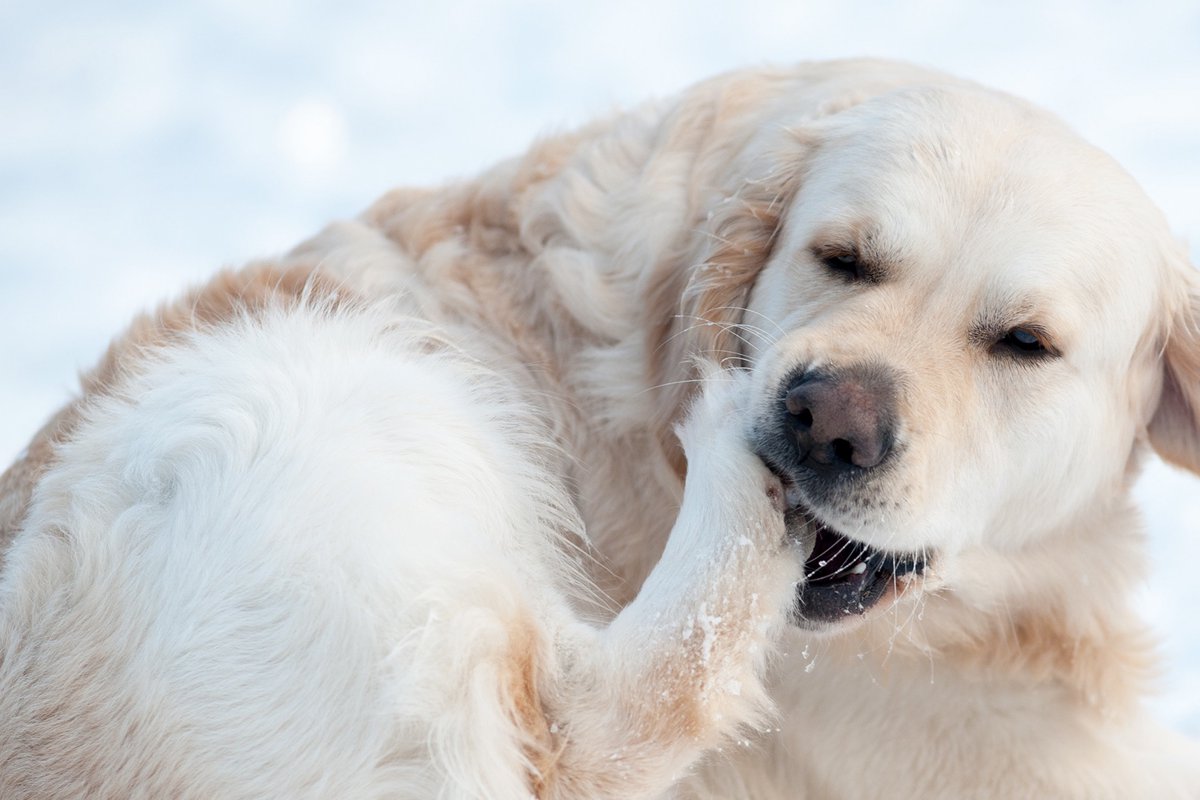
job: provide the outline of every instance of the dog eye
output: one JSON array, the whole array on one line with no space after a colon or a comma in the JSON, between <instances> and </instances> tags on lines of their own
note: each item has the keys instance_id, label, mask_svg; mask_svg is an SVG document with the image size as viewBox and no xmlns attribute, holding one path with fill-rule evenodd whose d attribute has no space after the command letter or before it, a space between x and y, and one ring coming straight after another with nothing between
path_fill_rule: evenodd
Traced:
<instances>
[{"instance_id":1,"label":"dog eye","mask_svg":"<svg viewBox=\"0 0 1200 800\"><path fill-rule=\"evenodd\" d=\"M839 252L822 257L822 263L829 269L845 279L853 281L861 279L862 271L858 254L854 252Z\"/></svg>"},{"instance_id":2,"label":"dog eye","mask_svg":"<svg viewBox=\"0 0 1200 800\"><path fill-rule=\"evenodd\" d=\"M1033 355L1050 354L1050 351L1042 337L1035 332L1027 328L1014 328L1006 333L1004 337L997 342L997 346L1019 355Z\"/></svg>"}]
</instances>

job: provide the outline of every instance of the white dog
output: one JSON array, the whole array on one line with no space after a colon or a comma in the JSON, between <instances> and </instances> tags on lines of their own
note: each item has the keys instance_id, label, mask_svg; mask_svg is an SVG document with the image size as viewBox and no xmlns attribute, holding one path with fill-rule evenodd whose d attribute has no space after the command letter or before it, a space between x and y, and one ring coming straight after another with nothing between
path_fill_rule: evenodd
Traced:
<instances>
[{"instance_id":1,"label":"white dog","mask_svg":"<svg viewBox=\"0 0 1200 800\"><path fill-rule=\"evenodd\" d=\"M1010 97L904 64L847 62L735 74L539 145L469 183L388 194L356 221L335 225L283 258L227 274L133 325L0 483L0 797L936 798L1198 798L1200 748L1152 725L1139 704L1153 655L1126 597L1141 573L1140 539L1127 492L1146 448L1200 470L1200 284L1154 208L1125 173L1046 114Z\"/></svg>"}]
</instances>

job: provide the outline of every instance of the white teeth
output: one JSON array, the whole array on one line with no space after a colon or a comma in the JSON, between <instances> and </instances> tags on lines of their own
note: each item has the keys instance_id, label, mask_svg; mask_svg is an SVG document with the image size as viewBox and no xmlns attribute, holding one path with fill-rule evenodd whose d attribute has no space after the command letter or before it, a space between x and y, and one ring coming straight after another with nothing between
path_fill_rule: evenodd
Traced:
<instances>
[{"instance_id":1,"label":"white teeth","mask_svg":"<svg viewBox=\"0 0 1200 800\"><path fill-rule=\"evenodd\" d=\"M859 562L851 571L852 574L861 574L865 572L867 568L866 562Z\"/></svg>"}]
</instances>

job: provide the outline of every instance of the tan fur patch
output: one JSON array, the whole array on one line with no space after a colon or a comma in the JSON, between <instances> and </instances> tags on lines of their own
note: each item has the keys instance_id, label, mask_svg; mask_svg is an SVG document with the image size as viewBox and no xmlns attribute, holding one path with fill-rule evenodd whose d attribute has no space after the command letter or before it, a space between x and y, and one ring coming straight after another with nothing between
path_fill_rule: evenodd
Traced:
<instances>
[{"instance_id":1,"label":"tan fur patch","mask_svg":"<svg viewBox=\"0 0 1200 800\"><path fill-rule=\"evenodd\" d=\"M20 526L32 497L33 488L52 460L55 447L66 438L77 423L79 400L59 410L36 434L24 452L0 477L0 569L4 567L5 555Z\"/></svg>"},{"instance_id":2,"label":"tan fur patch","mask_svg":"<svg viewBox=\"0 0 1200 800\"><path fill-rule=\"evenodd\" d=\"M523 242L522 211L537 186L560 172L590 132L585 130L537 143L522 159L496 169L477 181L452 185L440 191L404 189L388 193L366 211L361 219L394 242L428 284L435 288L439 307L449 317L467 321L515 350L535 385L549 399L568 396L561 369L584 342L595 338L568 312L554 291L548 291L546 273L536 265L536 254ZM567 427L575 412L570 403L560 403L551 418Z\"/></svg>"},{"instance_id":3,"label":"tan fur patch","mask_svg":"<svg viewBox=\"0 0 1200 800\"><path fill-rule=\"evenodd\" d=\"M1151 638L1139 622L1130 618L1124 626L1115 620L1099 624L1097 631L1085 633L1071 630L1061 609L1013 614L1006 626L978 639L958 642L942 648L946 657L970 670L1006 674L1034 683L1057 684L1073 694L1082 704L1107 714L1122 714L1134 708L1152 671L1154 659Z\"/></svg>"},{"instance_id":4,"label":"tan fur patch","mask_svg":"<svg viewBox=\"0 0 1200 800\"><path fill-rule=\"evenodd\" d=\"M510 662L507 674L506 696L510 704L510 710L522 738L522 747L530 768L530 781L535 797L542 798L554 780L556 763L562 751L555 748L555 738L551 731L538 688L538 641L535 627L530 623L515 626L510 633Z\"/></svg>"}]
</instances>

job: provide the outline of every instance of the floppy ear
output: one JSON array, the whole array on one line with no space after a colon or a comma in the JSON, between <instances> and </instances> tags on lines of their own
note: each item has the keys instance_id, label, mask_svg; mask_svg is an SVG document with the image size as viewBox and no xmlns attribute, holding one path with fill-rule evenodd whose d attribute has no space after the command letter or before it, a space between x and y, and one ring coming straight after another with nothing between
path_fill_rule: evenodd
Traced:
<instances>
[{"instance_id":1,"label":"floppy ear","mask_svg":"<svg viewBox=\"0 0 1200 800\"><path fill-rule=\"evenodd\" d=\"M861 103L875 92L847 92L841 87L795 81L785 75L768 73L721 77L699 88L667 126L676 132L663 137L668 141L683 139L696 144L687 177L688 217L669 254L654 264L647 278L643 323L650 379L654 392L656 433L677 472L682 476L686 463L673 431L702 377L699 361L716 362L727 367L744 364L745 336L751 335L745 310L758 275L770 259L780 235L784 215L800 187L815 149L820 146L819 122Z\"/></svg>"},{"instance_id":2,"label":"floppy ear","mask_svg":"<svg viewBox=\"0 0 1200 800\"><path fill-rule=\"evenodd\" d=\"M783 215L801 180L803 145L797 136L794 152L761 171L767 175L743 175L726 187L709 187L708 193L714 197L712 207L703 209L700 224L688 234L687 244L671 263L660 265L647 297L652 385L656 387L660 437L676 471L682 476L685 466L682 450L674 440L673 427L702 379L701 362L716 362L728 368L745 365L745 334L740 328L755 280L771 256L780 232Z\"/></svg>"},{"instance_id":3,"label":"floppy ear","mask_svg":"<svg viewBox=\"0 0 1200 800\"><path fill-rule=\"evenodd\" d=\"M1172 316L1163 354L1163 385L1159 404L1148 426L1149 440L1160 456L1169 462L1200 474L1200 277L1190 268L1184 276L1185 291Z\"/></svg>"}]
</instances>

